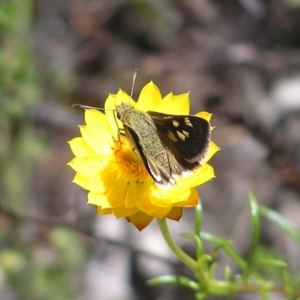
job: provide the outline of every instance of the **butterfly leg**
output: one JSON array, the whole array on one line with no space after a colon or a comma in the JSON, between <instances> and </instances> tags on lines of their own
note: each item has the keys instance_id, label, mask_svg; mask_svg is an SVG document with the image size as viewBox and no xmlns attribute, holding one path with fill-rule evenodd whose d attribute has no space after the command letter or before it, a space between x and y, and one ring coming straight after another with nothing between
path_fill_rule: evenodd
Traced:
<instances>
[{"instance_id":1,"label":"butterfly leg","mask_svg":"<svg viewBox=\"0 0 300 300\"><path fill-rule=\"evenodd\" d=\"M126 133L125 133L124 129L119 129L118 134L118 141L117 141L120 146L119 149L116 150L115 148L114 151L115 149L115 153L120 151L122 148L122 143L123 145L121 138L120 138L121 136L126 137Z\"/></svg>"}]
</instances>

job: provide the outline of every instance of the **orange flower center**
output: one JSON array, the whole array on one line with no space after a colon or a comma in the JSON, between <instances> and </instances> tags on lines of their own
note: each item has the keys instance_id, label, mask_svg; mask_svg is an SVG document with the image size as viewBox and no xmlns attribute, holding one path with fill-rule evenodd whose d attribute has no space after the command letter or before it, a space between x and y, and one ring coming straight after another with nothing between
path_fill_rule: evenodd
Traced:
<instances>
[{"instance_id":1,"label":"orange flower center","mask_svg":"<svg viewBox=\"0 0 300 300\"><path fill-rule=\"evenodd\" d=\"M149 175L138 153L134 150L132 146L126 137L120 135L120 141L116 139L114 148L115 152L116 161L122 173L127 177L131 179L134 179L138 181L142 181L149 177Z\"/></svg>"}]
</instances>

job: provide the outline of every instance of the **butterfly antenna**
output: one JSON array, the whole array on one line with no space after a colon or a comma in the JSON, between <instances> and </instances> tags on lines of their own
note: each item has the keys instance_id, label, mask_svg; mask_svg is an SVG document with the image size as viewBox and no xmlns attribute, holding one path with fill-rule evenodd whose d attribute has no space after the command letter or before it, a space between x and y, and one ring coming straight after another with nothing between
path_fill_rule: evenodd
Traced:
<instances>
[{"instance_id":1,"label":"butterfly antenna","mask_svg":"<svg viewBox=\"0 0 300 300\"><path fill-rule=\"evenodd\" d=\"M135 69L133 75L132 86L130 96L132 99L133 95L134 87L137 75L138 69Z\"/></svg>"},{"instance_id":2,"label":"butterfly antenna","mask_svg":"<svg viewBox=\"0 0 300 300\"><path fill-rule=\"evenodd\" d=\"M78 108L89 109L93 109L102 111L105 109L101 108L95 107L79 104L74 104L73 103L72 108Z\"/></svg>"}]
</instances>

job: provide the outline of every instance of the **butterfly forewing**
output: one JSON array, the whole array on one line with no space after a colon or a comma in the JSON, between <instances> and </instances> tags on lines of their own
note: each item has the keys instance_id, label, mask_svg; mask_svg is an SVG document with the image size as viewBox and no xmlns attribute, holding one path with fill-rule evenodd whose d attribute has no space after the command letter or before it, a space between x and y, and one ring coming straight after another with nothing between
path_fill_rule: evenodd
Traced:
<instances>
[{"instance_id":1,"label":"butterfly forewing","mask_svg":"<svg viewBox=\"0 0 300 300\"><path fill-rule=\"evenodd\" d=\"M203 164L208 151L211 131L209 122L199 117L187 115L169 115L151 111L146 112L150 115L156 126L159 137L173 154L178 162L187 170L191 170L196 167Z\"/></svg>"}]
</instances>

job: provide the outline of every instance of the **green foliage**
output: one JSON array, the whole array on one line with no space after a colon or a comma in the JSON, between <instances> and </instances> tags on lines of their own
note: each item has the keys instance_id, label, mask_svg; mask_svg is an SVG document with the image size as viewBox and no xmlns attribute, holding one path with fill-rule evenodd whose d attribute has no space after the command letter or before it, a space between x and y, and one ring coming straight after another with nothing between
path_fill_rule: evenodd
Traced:
<instances>
[{"instance_id":1,"label":"green foliage","mask_svg":"<svg viewBox=\"0 0 300 300\"><path fill-rule=\"evenodd\" d=\"M27 187L31 172L31 163L39 148L39 142L34 136L34 132L32 123L28 117L26 110L37 101L39 92L36 73L33 60L33 53L30 41L30 36L29 32L31 23L32 5L32 0L15 0L5 2L0 4L0 29L1 33L0 42L0 102L1 106L0 115L0 125L1 129L0 142L0 168L6 172L1 172L0 180L2 195L2 206L8 203L12 207L19 208L24 207L27 202Z\"/></svg>"},{"instance_id":2,"label":"green foliage","mask_svg":"<svg viewBox=\"0 0 300 300\"><path fill-rule=\"evenodd\" d=\"M286 0L287 3L290 7L299 9L300 7L300 1L298 0Z\"/></svg>"},{"instance_id":3,"label":"green foliage","mask_svg":"<svg viewBox=\"0 0 300 300\"><path fill-rule=\"evenodd\" d=\"M233 247L232 242L223 239L201 230L202 212L202 208L200 204L196 210L195 219L195 231L184 233L184 237L194 239L196 247L195 259L189 256L180 249L175 243L171 236L166 224L166 220L158 220L159 226L166 241L173 252L181 261L193 271L195 278L192 279L180 276L164 276L152 279L147 282L151 285L178 284L195 291L195 299L204 299L209 295L224 297L225 296L229 297L239 293L255 293L261 296L262 299L272 299L272 293L276 292L286 297L285 299L300 299L299 276L294 276L290 270L286 259L280 257L278 253L269 250L263 247L260 243L260 219L262 216L270 220L292 238L300 245L300 235L297 231L290 223L277 213L264 207L258 206L255 197L251 194L249 198L251 214L252 234L250 242L249 253L246 259L239 255ZM217 258L220 251L224 251L233 261L240 271L238 275L233 275L233 271L228 267L225 268L223 280L217 279L214 274L217 267ZM208 242L213 244L215 249L210 253L205 253L203 245L203 242Z\"/></svg>"},{"instance_id":4,"label":"green foliage","mask_svg":"<svg viewBox=\"0 0 300 300\"><path fill-rule=\"evenodd\" d=\"M39 265L35 268L33 285L34 285L36 291L38 291L41 299L73 299L78 293L79 279L75 275L85 260L85 252L82 244L75 233L65 229L58 228L51 231L50 238L50 243L51 247L54 251L55 259L51 264L46 264L46 268L42 268ZM33 296L36 293L32 293Z\"/></svg>"},{"instance_id":5,"label":"green foliage","mask_svg":"<svg viewBox=\"0 0 300 300\"><path fill-rule=\"evenodd\" d=\"M33 48L31 42L31 27L33 7L33 0L13 0L11 1L2 1L0 5L0 112L0 199L2 208L9 207L15 211L25 210L28 206L30 191L31 172L34 158L40 153L41 144L35 131L34 125L28 113L37 102L40 95L37 71L35 67ZM15 220L11 224L7 224L1 219L0 234L1 238L0 259L0 268L2 279L1 289L10 291L16 299L57 299L66 300L73 299L78 293L79 280L76 276L86 254L77 234L68 230L59 228L49 231L49 241L42 244L25 234L25 228L21 228Z\"/></svg>"},{"instance_id":6,"label":"green foliage","mask_svg":"<svg viewBox=\"0 0 300 300\"><path fill-rule=\"evenodd\" d=\"M77 234L69 230L61 228L57 228L50 231L49 241L51 248L42 246L38 247L35 245L29 249L25 247L23 251L15 248L8 248L0 252L0 264L4 272L7 286L9 286L19 295L20 299L43 299L48 300L56 299L63 300L74 299L78 292L80 280L76 275L86 258L86 252Z\"/></svg>"},{"instance_id":7,"label":"green foliage","mask_svg":"<svg viewBox=\"0 0 300 300\"><path fill-rule=\"evenodd\" d=\"M19 1L6 2L0 5L0 25L2 36L1 35L0 62L0 94L4 105L1 111L3 115L8 115L8 117L21 117L24 107L29 104L33 104L36 100L38 90L33 60L33 56L29 36L29 32L31 20L31 7L32 5L31 0Z\"/></svg>"}]
</instances>

